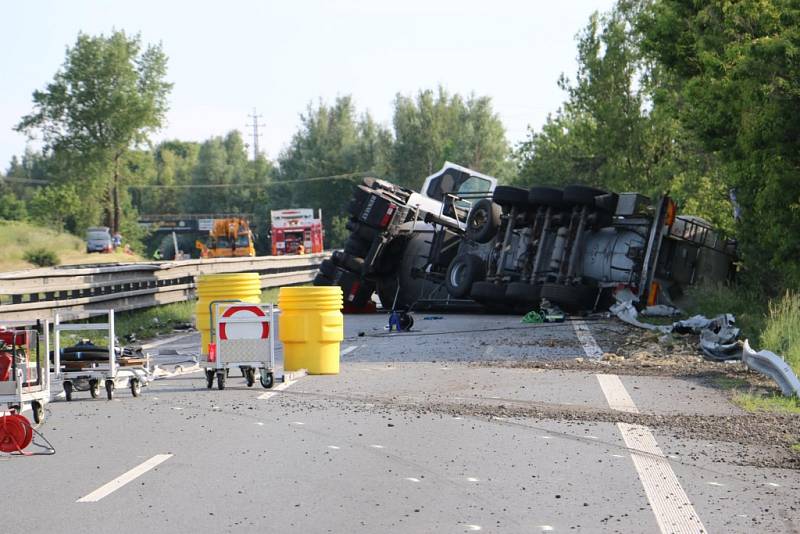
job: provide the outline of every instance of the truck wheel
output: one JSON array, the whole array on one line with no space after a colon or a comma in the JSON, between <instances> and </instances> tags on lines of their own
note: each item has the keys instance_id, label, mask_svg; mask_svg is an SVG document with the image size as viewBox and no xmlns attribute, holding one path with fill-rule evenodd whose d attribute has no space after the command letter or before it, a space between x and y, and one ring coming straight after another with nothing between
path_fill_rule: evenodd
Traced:
<instances>
[{"instance_id":1,"label":"truck wheel","mask_svg":"<svg viewBox=\"0 0 800 534\"><path fill-rule=\"evenodd\" d=\"M561 284L548 283L543 285L541 289L541 298L546 299L556 304L569 313L575 313L581 311L589 311L593 309L598 293L599 289L589 286L581 284L574 286L561 285Z\"/></svg>"},{"instance_id":2,"label":"truck wheel","mask_svg":"<svg viewBox=\"0 0 800 534\"><path fill-rule=\"evenodd\" d=\"M528 197L528 202L533 205L558 208L563 207L564 203L563 198L564 194L563 190L550 187L533 187L529 190Z\"/></svg>"},{"instance_id":3,"label":"truck wheel","mask_svg":"<svg viewBox=\"0 0 800 534\"><path fill-rule=\"evenodd\" d=\"M362 210L372 191L371 189L363 185L356 185L353 190L352 196L347 208L348 213L349 213L355 217L357 217L361 214Z\"/></svg>"},{"instance_id":4,"label":"truck wheel","mask_svg":"<svg viewBox=\"0 0 800 534\"><path fill-rule=\"evenodd\" d=\"M324 275L333 280L336 280L337 269L336 265L329 259L327 259L322 261L319 268L319 272Z\"/></svg>"},{"instance_id":5,"label":"truck wheel","mask_svg":"<svg viewBox=\"0 0 800 534\"><path fill-rule=\"evenodd\" d=\"M470 295L474 300L480 302L488 302L493 303L502 301L505 299L506 287L503 285L485 281L473 283L471 290Z\"/></svg>"},{"instance_id":6,"label":"truck wheel","mask_svg":"<svg viewBox=\"0 0 800 534\"><path fill-rule=\"evenodd\" d=\"M362 258L366 257L371 245L363 240L353 235L352 235L345 241L344 252L353 256Z\"/></svg>"},{"instance_id":7,"label":"truck wheel","mask_svg":"<svg viewBox=\"0 0 800 534\"><path fill-rule=\"evenodd\" d=\"M352 256L349 254L339 251L334 251L331 260L337 265L348 270L361 274L363 271L364 263L364 259Z\"/></svg>"},{"instance_id":8,"label":"truck wheel","mask_svg":"<svg viewBox=\"0 0 800 534\"><path fill-rule=\"evenodd\" d=\"M466 234L467 238L479 243L488 243L497 233L500 222L500 207L488 199L479 199L472 207L468 215L466 223Z\"/></svg>"},{"instance_id":9,"label":"truck wheel","mask_svg":"<svg viewBox=\"0 0 800 534\"><path fill-rule=\"evenodd\" d=\"M484 260L473 254L461 254L454 259L450 264L447 271L445 283L448 293L455 298L463 298L468 296L472 287L474 282L481 281L484 279L486 272L486 266Z\"/></svg>"},{"instance_id":10,"label":"truck wheel","mask_svg":"<svg viewBox=\"0 0 800 534\"><path fill-rule=\"evenodd\" d=\"M317 273L317 274L313 280L312 284L315 286L331 286L336 284L332 279L321 273Z\"/></svg>"},{"instance_id":11,"label":"truck wheel","mask_svg":"<svg viewBox=\"0 0 800 534\"><path fill-rule=\"evenodd\" d=\"M575 204L595 208L595 198L607 194L607 192L602 190L591 187L578 185L573 185L565 188L563 195L564 202L568 204Z\"/></svg>"},{"instance_id":12,"label":"truck wheel","mask_svg":"<svg viewBox=\"0 0 800 534\"><path fill-rule=\"evenodd\" d=\"M351 233L351 234L365 241L371 242L378 236L380 232L379 230L352 219L349 219L345 226Z\"/></svg>"},{"instance_id":13,"label":"truck wheel","mask_svg":"<svg viewBox=\"0 0 800 534\"><path fill-rule=\"evenodd\" d=\"M515 302L537 306L541 297L541 285L532 285L528 283L518 282L508 284L505 295L507 299Z\"/></svg>"},{"instance_id":14,"label":"truck wheel","mask_svg":"<svg viewBox=\"0 0 800 534\"><path fill-rule=\"evenodd\" d=\"M518 187L508 186L497 186L493 193L493 201L502 206L510 206L514 205L522 207L528 207L528 198L529 192L526 190Z\"/></svg>"}]
</instances>

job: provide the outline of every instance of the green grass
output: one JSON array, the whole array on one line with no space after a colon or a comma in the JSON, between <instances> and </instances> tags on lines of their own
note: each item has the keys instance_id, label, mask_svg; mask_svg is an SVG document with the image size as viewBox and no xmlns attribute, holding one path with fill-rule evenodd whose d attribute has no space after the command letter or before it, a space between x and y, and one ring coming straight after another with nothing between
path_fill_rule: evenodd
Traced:
<instances>
[{"instance_id":1,"label":"green grass","mask_svg":"<svg viewBox=\"0 0 800 534\"><path fill-rule=\"evenodd\" d=\"M768 300L761 295L753 291L738 287L724 285L710 286L694 286L688 290L685 299L684 308L689 315L701 314L710 318L723 313L732 313L736 318L737 325L742 331L742 337L753 341L758 340L766 324L766 316L768 309Z\"/></svg>"},{"instance_id":2,"label":"green grass","mask_svg":"<svg viewBox=\"0 0 800 534\"><path fill-rule=\"evenodd\" d=\"M733 396L732 401L741 408L749 412L763 412L793 414L800 414L800 400L796 397L785 397L779 394L759 395L747 392L739 392Z\"/></svg>"},{"instance_id":3,"label":"green grass","mask_svg":"<svg viewBox=\"0 0 800 534\"><path fill-rule=\"evenodd\" d=\"M25 259L26 254L38 250L44 249L53 253L59 263L70 264L120 262L140 261L141 257L128 255L121 252L106 254L86 254L85 249L85 243L82 238L68 233L58 232L52 229L18 221L0 221L0 250L4 251L0 257L0 271L27 269L36 266Z\"/></svg>"},{"instance_id":4,"label":"green grass","mask_svg":"<svg viewBox=\"0 0 800 534\"><path fill-rule=\"evenodd\" d=\"M280 288L270 288L262 290L261 296L261 303L270 303L277 304L278 297Z\"/></svg>"},{"instance_id":5,"label":"green grass","mask_svg":"<svg viewBox=\"0 0 800 534\"><path fill-rule=\"evenodd\" d=\"M800 453L800 443L796 443L791 446L791 450L797 453Z\"/></svg>"},{"instance_id":6,"label":"green grass","mask_svg":"<svg viewBox=\"0 0 800 534\"><path fill-rule=\"evenodd\" d=\"M785 358L799 376L800 374L800 294L787 292L780 299L771 301L765 327L761 336L761 344L766 348Z\"/></svg>"}]
</instances>

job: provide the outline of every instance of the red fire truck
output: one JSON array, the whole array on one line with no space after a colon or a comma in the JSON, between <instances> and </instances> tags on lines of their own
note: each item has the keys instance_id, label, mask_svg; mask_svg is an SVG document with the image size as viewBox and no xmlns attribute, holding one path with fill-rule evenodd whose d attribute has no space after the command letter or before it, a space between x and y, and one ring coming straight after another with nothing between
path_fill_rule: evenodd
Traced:
<instances>
[{"instance_id":1,"label":"red fire truck","mask_svg":"<svg viewBox=\"0 0 800 534\"><path fill-rule=\"evenodd\" d=\"M272 255L283 255L309 253L318 253L323 251L323 230L320 211L319 218L314 218L313 209L285 209L271 211L271 231Z\"/></svg>"}]
</instances>

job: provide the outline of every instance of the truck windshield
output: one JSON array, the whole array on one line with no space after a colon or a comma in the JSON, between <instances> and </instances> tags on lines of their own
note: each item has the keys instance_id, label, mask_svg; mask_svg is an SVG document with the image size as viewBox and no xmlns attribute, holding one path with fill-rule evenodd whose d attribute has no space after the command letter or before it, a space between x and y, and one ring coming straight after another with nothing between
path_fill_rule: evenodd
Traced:
<instances>
[{"instance_id":1,"label":"truck windshield","mask_svg":"<svg viewBox=\"0 0 800 534\"><path fill-rule=\"evenodd\" d=\"M238 237L236 241L236 246L237 248L244 247L248 247L250 243L249 238L249 236L246 235L238 236Z\"/></svg>"}]
</instances>

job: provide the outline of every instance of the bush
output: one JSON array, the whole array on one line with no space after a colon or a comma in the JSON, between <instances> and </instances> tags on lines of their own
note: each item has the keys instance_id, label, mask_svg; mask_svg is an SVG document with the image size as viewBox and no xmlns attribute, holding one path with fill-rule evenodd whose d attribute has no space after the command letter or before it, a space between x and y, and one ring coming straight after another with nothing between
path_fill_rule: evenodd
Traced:
<instances>
[{"instance_id":1,"label":"bush","mask_svg":"<svg viewBox=\"0 0 800 534\"><path fill-rule=\"evenodd\" d=\"M762 346L785 358L795 371L800 374L800 293L787 291L781 299L770 302L766 325L761 337Z\"/></svg>"},{"instance_id":2,"label":"bush","mask_svg":"<svg viewBox=\"0 0 800 534\"><path fill-rule=\"evenodd\" d=\"M26 262L30 263L39 267L49 267L58 265L60 262L58 255L54 251L44 248L38 248L36 249L29 250L24 253L23 258Z\"/></svg>"}]
</instances>

